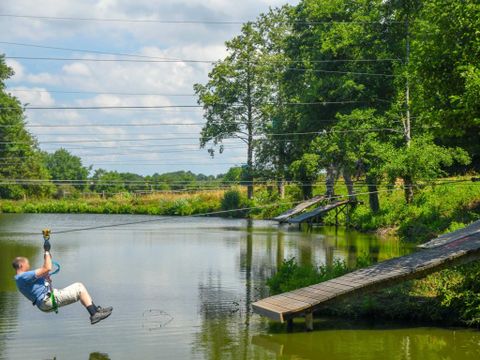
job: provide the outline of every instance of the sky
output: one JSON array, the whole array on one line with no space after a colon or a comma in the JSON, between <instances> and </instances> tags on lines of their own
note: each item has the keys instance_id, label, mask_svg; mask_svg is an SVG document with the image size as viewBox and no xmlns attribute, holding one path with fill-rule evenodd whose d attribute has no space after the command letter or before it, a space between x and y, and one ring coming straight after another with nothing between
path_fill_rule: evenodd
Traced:
<instances>
[{"instance_id":1,"label":"sky","mask_svg":"<svg viewBox=\"0 0 480 360\"><path fill-rule=\"evenodd\" d=\"M159 63L137 62L141 60L184 59L216 61L227 54L223 43L239 33L241 24L158 23L133 20L216 21L242 22L254 19L269 8L289 3L295 6L298 0L163 0L159 1L145 0L1 0L0 5L0 54L5 54L7 64L14 69L15 75L7 81L7 91L26 105L27 128L37 138L41 149L50 152L63 148L82 158L84 165L124 172L132 172L144 175L182 170L212 175L226 172L230 167L244 164L246 160L246 146L237 140L225 140L225 151L211 159L206 149L199 149L199 133L205 121L199 108L61 110L29 109L27 107L157 106L197 105L192 84L207 82L211 64L181 62ZM90 59L117 60L93 63ZM37 58L56 58L57 60L41 60ZM136 62L118 61L132 58ZM94 18L102 21L85 20ZM130 21L110 21L114 19Z\"/></svg>"}]
</instances>

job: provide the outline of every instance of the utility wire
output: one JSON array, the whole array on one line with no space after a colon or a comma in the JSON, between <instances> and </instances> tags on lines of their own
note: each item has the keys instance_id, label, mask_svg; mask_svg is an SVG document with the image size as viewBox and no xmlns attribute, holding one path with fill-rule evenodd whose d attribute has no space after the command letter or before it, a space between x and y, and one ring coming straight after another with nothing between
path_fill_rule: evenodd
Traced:
<instances>
[{"instance_id":1,"label":"utility wire","mask_svg":"<svg viewBox=\"0 0 480 360\"><path fill-rule=\"evenodd\" d=\"M48 20L76 21L89 22L114 22L137 23L147 23L170 24L189 24L212 25L242 25L249 21L229 20L231 21L223 20L174 20L152 19L115 18L104 18L82 17L68 17L48 16L44 16L24 14L15 14L1 13L0 17ZM333 20L325 21L287 21L287 23L303 24L308 25L331 24L372 24L376 25L401 24L405 23L401 21L395 21L382 19L378 21L337 21Z\"/></svg>"},{"instance_id":2,"label":"utility wire","mask_svg":"<svg viewBox=\"0 0 480 360\"><path fill-rule=\"evenodd\" d=\"M13 56L5 56L4 59L27 60L54 61L68 61L91 62L120 62L143 63L198 63L213 64L219 60L182 59L167 58L151 59L116 59L94 58L81 58L51 57ZM317 60L295 60L286 58L285 63L305 63L305 62L314 64L333 63L348 63L352 62L356 63L389 62L402 61L399 59L393 59L389 58L381 59L339 59ZM253 66L257 65L254 61ZM287 70L291 70L290 68L286 68Z\"/></svg>"},{"instance_id":3,"label":"utility wire","mask_svg":"<svg viewBox=\"0 0 480 360\"><path fill-rule=\"evenodd\" d=\"M47 90L33 89L6 88L6 91L19 92L43 93L62 94L88 95L110 95L133 96L153 96L176 97L194 97L198 94L184 94L176 93L178 94L162 93L142 93L120 92L106 92L84 91L71 91L53 90L45 89Z\"/></svg>"},{"instance_id":4,"label":"utility wire","mask_svg":"<svg viewBox=\"0 0 480 360\"><path fill-rule=\"evenodd\" d=\"M330 133L344 133L379 132L385 131L386 132L401 132L400 130L389 128L373 128L371 129L357 129L339 130L335 130L308 132L275 133L269 133L262 135L267 137L301 135L315 134L320 135L326 135ZM75 143L84 143L107 142L125 142L148 141L166 141L171 140L173 141L191 139L199 139L197 138L188 138L171 137L167 138L148 138L128 139L108 140L104 139L84 140L76 140L44 141L38 142L45 145L50 143L55 144L68 143L66 144ZM0 143L4 145L10 144L30 144L30 142L12 142L4 141ZM230 137L224 139L238 139L235 137ZM258 138L254 140L265 140L267 139ZM194 144L187 144L190 145L196 145Z\"/></svg>"},{"instance_id":5,"label":"utility wire","mask_svg":"<svg viewBox=\"0 0 480 360\"><path fill-rule=\"evenodd\" d=\"M49 106L29 105L24 107L25 110L119 110L146 109L150 110L165 109L173 109L192 108L203 109L205 105L172 105L138 106ZM375 101L375 99L367 100L360 101L356 100L342 101L329 101L307 102L290 102L282 103L282 105L296 105L300 106L305 105L323 105L323 106L335 104L347 104L370 103ZM242 104L230 104L214 103L213 105L222 105L234 107L242 107ZM17 110L17 107L1 106L0 110ZM276 105L276 103L265 103L261 105Z\"/></svg>"},{"instance_id":6,"label":"utility wire","mask_svg":"<svg viewBox=\"0 0 480 360\"><path fill-rule=\"evenodd\" d=\"M30 44L14 42L6 41L0 41L0 44L28 47L47 49L56 50L87 53L106 55L121 56L140 58L148 59L167 60L178 60L178 58L163 57L142 55L136 54L123 53L109 52L88 49L68 48L52 46L43 45L35 44Z\"/></svg>"}]
</instances>

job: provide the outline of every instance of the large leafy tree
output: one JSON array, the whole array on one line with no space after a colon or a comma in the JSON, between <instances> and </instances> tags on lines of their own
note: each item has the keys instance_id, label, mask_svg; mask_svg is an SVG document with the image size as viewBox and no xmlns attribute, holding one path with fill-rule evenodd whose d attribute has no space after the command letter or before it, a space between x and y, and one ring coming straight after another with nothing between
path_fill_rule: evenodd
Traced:
<instances>
[{"instance_id":1,"label":"large leafy tree","mask_svg":"<svg viewBox=\"0 0 480 360\"><path fill-rule=\"evenodd\" d=\"M247 145L247 169L248 195L249 200L253 197L253 177L255 136L261 133L265 119L264 108L269 102L271 93L269 85L265 75L269 68L265 66L262 48L263 41L261 31L256 23L248 22L242 28L241 34L226 43L228 54L226 58L216 63L209 75L209 81L205 84L195 84L194 88L197 95L199 104L203 105L206 123L201 132L200 144L203 148L209 143L220 146L220 152L224 151L222 143L225 139L238 138ZM209 149L213 156L214 149Z\"/></svg>"},{"instance_id":2,"label":"large leafy tree","mask_svg":"<svg viewBox=\"0 0 480 360\"><path fill-rule=\"evenodd\" d=\"M413 94L413 106L420 121L427 125L441 144L454 147L460 146L467 150L472 157L474 167L478 170L480 166L480 143L478 139L480 132L480 38L480 3L475 0L456 1L452 0L433 0L425 2L416 23L412 39L412 49L411 64L412 76L419 85L419 91Z\"/></svg>"},{"instance_id":3,"label":"large leafy tree","mask_svg":"<svg viewBox=\"0 0 480 360\"><path fill-rule=\"evenodd\" d=\"M70 180L74 182L74 187L80 190L86 189L86 181L91 168L83 166L81 158L71 154L71 153L64 149L60 149L52 153L45 154L45 164L53 180Z\"/></svg>"},{"instance_id":4,"label":"large leafy tree","mask_svg":"<svg viewBox=\"0 0 480 360\"><path fill-rule=\"evenodd\" d=\"M53 190L53 185L41 181L49 179L49 173L42 163L40 154L36 140L26 129L25 119L22 107L18 99L17 99L6 92L4 81L14 75L13 70L5 64L3 57L0 57L0 181L5 182L0 187L0 197L5 198L21 198L27 196L43 196L50 195Z\"/></svg>"}]
</instances>

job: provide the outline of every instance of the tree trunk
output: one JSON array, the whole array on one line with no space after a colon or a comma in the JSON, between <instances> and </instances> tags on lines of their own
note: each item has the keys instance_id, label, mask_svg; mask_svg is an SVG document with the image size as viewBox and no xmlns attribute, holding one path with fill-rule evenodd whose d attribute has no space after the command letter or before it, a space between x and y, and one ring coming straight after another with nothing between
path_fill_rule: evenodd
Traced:
<instances>
[{"instance_id":1,"label":"tree trunk","mask_svg":"<svg viewBox=\"0 0 480 360\"><path fill-rule=\"evenodd\" d=\"M279 194L280 199L284 199L285 197L285 183L284 179L279 179L277 183L278 194Z\"/></svg>"},{"instance_id":2,"label":"tree trunk","mask_svg":"<svg viewBox=\"0 0 480 360\"><path fill-rule=\"evenodd\" d=\"M278 155L277 174L278 178L277 182L277 186L278 192L280 199L284 199L285 197L285 193L284 162L285 158L284 149L284 144L282 140L278 149Z\"/></svg>"},{"instance_id":3,"label":"tree trunk","mask_svg":"<svg viewBox=\"0 0 480 360\"><path fill-rule=\"evenodd\" d=\"M348 191L350 201L356 202L357 200L354 189L353 184L352 178L351 177L350 170L346 168L344 168L343 171L343 177L345 181L346 186Z\"/></svg>"},{"instance_id":4,"label":"tree trunk","mask_svg":"<svg viewBox=\"0 0 480 360\"><path fill-rule=\"evenodd\" d=\"M335 168L333 164L330 164L327 169L326 178L326 196L329 198L333 197L335 194L334 195L335 175Z\"/></svg>"},{"instance_id":5,"label":"tree trunk","mask_svg":"<svg viewBox=\"0 0 480 360\"><path fill-rule=\"evenodd\" d=\"M249 70L247 81L247 131L248 135L247 144L248 147L247 152L248 152L247 157L247 196L249 200L253 199L253 195L254 191L253 186L253 111L252 106L251 91L250 72Z\"/></svg>"},{"instance_id":6,"label":"tree trunk","mask_svg":"<svg viewBox=\"0 0 480 360\"><path fill-rule=\"evenodd\" d=\"M308 200L308 199L312 198L313 192L313 190L312 183L308 182L310 183L304 183L302 184L302 188L303 196L304 200Z\"/></svg>"},{"instance_id":7,"label":"tree trunk","mask_svg":"<svg viewBox=\"0 0 480 360\"><path fill-rule=\"evenodd\" d=\"M369 202L370 208L373 213L377 213L380 209L379 200L378 194L377 179L374 177L367 176L366 179L367 183L367 187L369 194Z\"/></svg>"},{"instance_id":8,"label":"tree trunk","mask_svg":"<svg viewBox=\"0 0 480 360\"><path fill-rule=\"evenodd\" d=\"M408 204L412 203L414 197L413 188L413 182L411 177L410 176L406 176L403 178L404 184L404 191L406 203Z\"/></svg>"}]
</instances>

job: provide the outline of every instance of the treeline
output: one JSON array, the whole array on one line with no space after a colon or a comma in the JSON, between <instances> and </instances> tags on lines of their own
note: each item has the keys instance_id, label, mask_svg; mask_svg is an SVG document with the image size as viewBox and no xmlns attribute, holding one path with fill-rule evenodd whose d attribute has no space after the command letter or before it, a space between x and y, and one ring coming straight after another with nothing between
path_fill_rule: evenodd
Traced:
<instances>
[{"instance_id":1,"label":"treeline","mask_svg":"<svg viewBox=\"0 0 480 360\"><path fill-rule=\"evenodd\" d=\"M259 179L277 179L280 197L283 193L285 180L296 180L303 184L304 198L312 195L312 185L321 173L325 175L328 195L333 195L334 182L342 176L350 194L354 196L354 180L360 178L368 187L371 211L379 211L378 189L380 185L402 187L407 204L412 201L419 184L442 176L479 170L480 164L480 36L480 5L475 0L302 0L297 6L276 8L243 25L241 33L226 43L228 55L213 66L207 82L194 87L204 111L206 122L201 134L201 144L212 154L229 149L221 143L226 139L237 138L248 144L246 178L249 183L248 197L253 197L253 183Z\"/></svg>"}]
</instances>

